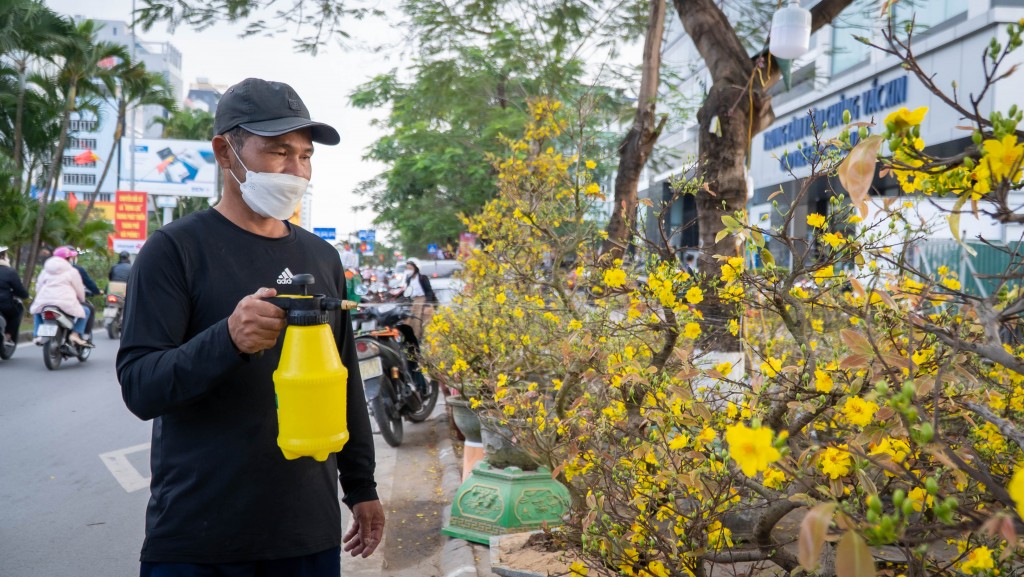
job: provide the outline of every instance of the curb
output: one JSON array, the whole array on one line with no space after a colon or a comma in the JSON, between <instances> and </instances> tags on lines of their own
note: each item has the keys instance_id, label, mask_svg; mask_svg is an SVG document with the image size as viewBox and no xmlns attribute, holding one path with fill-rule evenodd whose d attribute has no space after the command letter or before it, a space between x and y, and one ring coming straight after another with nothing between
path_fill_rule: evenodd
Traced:
<instances>
[{"instance_id":1,"label":"curb","mask_svg":"<svg viewBox=\"0 0 1024 577\"><path fill-rule=\"evenodd\" d=\"M456 492L462 483L462 468L456 457L449 434L447 417L443 415L438 421L439 447L438 457L442 467L441 478L441 485L445 506L442 513L442 523L446 526L450 523L451 509L450 505L454 498ZM441 577L476 577L478 573L472 544L465 540L447 537L441 554Z\"/></svg>"}]
</instances>

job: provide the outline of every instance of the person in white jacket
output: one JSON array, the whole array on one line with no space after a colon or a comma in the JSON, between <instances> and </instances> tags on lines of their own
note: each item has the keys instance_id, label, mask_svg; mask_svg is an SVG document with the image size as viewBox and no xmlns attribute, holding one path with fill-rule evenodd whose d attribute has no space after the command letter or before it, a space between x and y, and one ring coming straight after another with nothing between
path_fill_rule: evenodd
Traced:
<instances>
[{"instance_id":1,"label":"person in white jacket","mask_svg":"<svg viewBox=\"0 0 1024 577\"><path fill-rule=\"evenodd\" d=\"M68 247L59 247L54 251L53 256L46 260L36 282L36 295L31 304L30 311L34 317L34 333L36 344L43 344L38 335L39 327L42 323L42 311L45 306L54 306L60 308L63 312L75 318L75 322L70 340L77 345L91 347L92 345L84 337L87 328L87 314L82 304L85 300L85 289L81 276L68 260L78 254Z\"/></svg>"}]
</instances>

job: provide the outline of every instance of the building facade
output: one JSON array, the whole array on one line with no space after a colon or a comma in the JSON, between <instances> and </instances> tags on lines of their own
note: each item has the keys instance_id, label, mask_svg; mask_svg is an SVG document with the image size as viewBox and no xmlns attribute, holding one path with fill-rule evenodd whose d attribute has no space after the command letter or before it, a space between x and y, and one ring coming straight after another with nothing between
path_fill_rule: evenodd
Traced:
<instances>
[{"instance_id":1,"label":"building facade","mask_svg":"<svg viewBox=\"0 0 1024 577\"><path fill-rule=\"evenodd\" d=\"M753 137L749 158L748 186L750 222L778 226L785 217L772 207L773 200L787 207L811 171L805 151L810 150L816 130L824 140L834 137L843 129L843 112L849 111L853 122L874 122L873 131L880 132L886 116L901 107L930 109L920 131L929 153L944 154L961 150L970 142L970 132L957 127L965 123L959 115L929 91L894 58L853 38L862 35L881 45L884 22L868 0L857 0L832 24L813 34L809 53L793 62L791 89L786 90L781 81L773 88L772 104L776 119L770 127ZM985 79L978 61L993 36L1006 44L1006 24L1024 18L1024 0L918 0L898 4L897 21L915 20L914 51L923 70L934 73L936 86L950 91L955 81L960 99L980 89ZM697 156L697 125L695 119L678 124L661 142L662 152L675 158L675 168L652 176L641 195L657 203L672 199L671 179L685 173ZM711 80L693 44L676 22L665 51L665 63L676 63L684 82L664 90L674 90L698 102ZM816 182L797 209L790 235L810 238L804 216L812 211L827 215L833 191L843 193L837 178ZM682 227L682 232L671 239L677 247L699 251L694 208L691 198L676 200L661 218L667 229ZM1024 229L965 214L959 220L964 238L983 236L995 242L1020 241ZM935 224L933 240L955 242L944 217L954 201L908 197L910 212ZM978 108L986 115L993 110L1007 111L1024 93L1024 76L1012 75L987 93ZM893 178L876 179L872 195L896 196L899 188ZM770 247L778 263L786 266L793 257L777 245ZM658 228L657 216L647 216L649 233ZM808 9L816 2L801 2ZM1023 59L1018 50L1015 61ZM1007 62L1006 70L1016 62Z\"/></svg>"},{"instance_id":2,"label":"building facade","mask_svg":"<svg viewBox=\"0 0 1024 577\"><path fill-rule=\"evenodd\" d=\"M69 193L79 200L87 199L95 190L109 156L113 157L110 169L100 185L97 201L108 202L113 200L113 193L119 188L118 179L129 181L129 175L121 173L114 138L117 122L116 102L103 101L98 114L74 113L70 122L68 140L63 157L62 179L57 199L70 198ZM181 71L182 54L169 42L146 42L134 35L128 22L113 20L96 20L97 26L96 40L120 44L134 50L135 58L144 63L148 71L162 74L171 86L175 101L182 101L184 94L184 84ZM153 123L156 117L166 117L167 112L158 106L147 106L129 112L124 135L129 138L133 132L139 138L160 136L162 127ZM83 154L92 151L99 158L84 162ZM75 16L76 21L85 17Z\"/></svg>"}]
</instances>

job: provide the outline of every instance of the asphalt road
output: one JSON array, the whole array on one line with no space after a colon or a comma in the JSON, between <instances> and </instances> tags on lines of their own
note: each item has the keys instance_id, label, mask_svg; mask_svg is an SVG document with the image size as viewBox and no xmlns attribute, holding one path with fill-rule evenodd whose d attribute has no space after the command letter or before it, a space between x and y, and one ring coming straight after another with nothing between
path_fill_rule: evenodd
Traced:
<instances>
[{"instance_id":1,"label":"asphalt road","mask_svg":"<svg viewBox=\"0 0 1024 577\"><path fill-rule=\"evenodd\" d=\"M114 371L115 342L98 333L95 351L86 363L67 359L57 371L48 371L43 364L41 347L21 344L12 359L0 362L0 577L127 576L138 575L138 556L144 534L144 512L148 497L150 423L140 421L124 407ZM436 500L438 476L435 445L439 430L444 432L443 405L439 405L434 418L423 424L406 423L406 441L397 450L387 446L376 434L378 490L388 514L388 531L378 553L367 559L343 558L343 576L404 575L399 569L420 563L432 568L417 575L434 574L441 543L433 534L440 526L436 516L444 505Z\"/></svg>"}]
</instances>

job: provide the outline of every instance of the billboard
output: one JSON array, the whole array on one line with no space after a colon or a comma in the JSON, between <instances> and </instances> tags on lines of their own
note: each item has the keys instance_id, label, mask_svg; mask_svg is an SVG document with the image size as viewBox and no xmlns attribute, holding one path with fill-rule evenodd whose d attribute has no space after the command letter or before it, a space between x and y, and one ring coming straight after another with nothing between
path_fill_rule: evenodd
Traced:
<instances>
[{"instance_id":1,"label":"billboard","mask_svg":"<svg viewBox=\"0 0 1024 577\"><path fill-rule=\"evenodd\" d=\"M167 139L137 139L134 148L134 175L135 189L154 195L215 197L218 169L210 141L198 141ZM121 138L121 186L126 187L131 183L131 168L133 164L131 139Z\"/></svg>"},{"instance_id":2,"label":"billboard","mask_svg":"<svg viewBox=\"0 0 1024 577\"><path fill-rule=\"evenodd\" d=\"M116 192L114 207L114 217L115 231L112 239L113 251L118 252L124 250L137 253L147 236L147 196L145 192L120 191Z\"/></svg>"}]
</instances>

